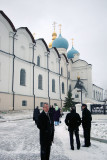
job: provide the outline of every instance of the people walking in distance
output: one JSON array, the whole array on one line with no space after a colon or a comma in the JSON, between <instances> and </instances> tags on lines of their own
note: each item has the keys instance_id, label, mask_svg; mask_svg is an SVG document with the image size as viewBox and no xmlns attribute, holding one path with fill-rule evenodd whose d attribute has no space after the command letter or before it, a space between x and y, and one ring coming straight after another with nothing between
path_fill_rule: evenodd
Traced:
<instances>
[{"instance_id":1,"label":"people walking in distance","mask_svg":"<svg viewBox=\"0 0 107 160\"><path fill-rule=\"evenodd\" d=\"M77 146L78 151L80 149L80 145L79 132L79 127L81 123L81 119L79 114L77 112L76 114L76 109L77 108L73 107L71 108L71 112L67 114L66 119L65 117L65 122L68 127L68 129L70 137L70 145L72 150L74 150L74 143L73 134L75 134Z\"/></svg>"},{"instance_id":2,"label":"people walking in distance","mask_svg":"<svg viewBox=\"0 0 107 160\"><path fill-rule=\"evenodd\" d=\"M40 111L38 107L38 105L35 109L34 107L33 115L33 119L35 122L35 124L37 124L39 113L40 115Z\"/></svg>"},{"instance_id":3,"label":"people walking in distance","mask_svg":"<svg viewBox=\"0 0 107 160\"><path fill-rule=\"evenodd\" d=\"M40 114L38 118L38 121L37 126L40 130L40 138L41 154L41 160L49 160L50 155L50 151L53 140L54 137L52 136L54 135L53 132L54 132L53 128L54 124L53 120L52 120L50 115L48 111L49 111L49 107L47 103L44 103L43 110Z\"/></svg>"},{"instance_id":4,"label":"people walking in distance","mask_svg":"<svg viewBox=\"0 0 107 160\"><path fill-rule=\"evenodd\" d=\"M87 147L91 146L90 139L91 125L92 118L91 113L87 108L87 105L86 104L82 104L82 123L84 135L84 143L83 147Z\"/></svg>"},{"instance_id":5,"label":"people walking in distance","mask_svg":"<svg viewBox=\"0 0 107 160\"><path fill-rule=\"evenodd\" d=\"M60 113L60 108L59 110L58 106L55 107L54 118L55 126L59 125Z\"/></svg>"},{"instance_id":6,"label":"people walking in distance","mask_svg":"<svg viewBox=\"0 0 107 160\"><path fill-rule=\"evenodd\" d=\"M54 119L55 108L52 106L54 105L50 106L49 111L49 112Z\"/></svg>"}]
</instances>

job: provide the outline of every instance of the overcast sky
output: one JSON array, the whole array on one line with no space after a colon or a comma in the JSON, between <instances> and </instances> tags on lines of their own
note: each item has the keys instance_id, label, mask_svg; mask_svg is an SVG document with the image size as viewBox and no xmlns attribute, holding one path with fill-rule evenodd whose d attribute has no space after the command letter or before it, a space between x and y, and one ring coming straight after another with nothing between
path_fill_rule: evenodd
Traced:
<instances>
[{"instance_id":1,"label":"overcast sky","mask_svg":"<svg viewBox=\"0 0 107 160\"><path fill-rule=\"evenodd\" d=\"M56 24L56 28L57 36L59 33L59 24L62 24L62 36L67 39L69 44L69 49L67 50L71 49L72 45L71 38L74 38L74 48L79 51L80 55L80 59L86 60L89 64L92 64L92 78L93 84L95 84L104 89L107 89L107 0L0 0L0 10L3 10L13 23L16 29L20 27L28 27L31 32L32 33L36 33L35 39L42 38L44 38L47 43L51 42L52 37L53 27L52 25L54 21L58 24Z\"/></svg>"}]
</instances>

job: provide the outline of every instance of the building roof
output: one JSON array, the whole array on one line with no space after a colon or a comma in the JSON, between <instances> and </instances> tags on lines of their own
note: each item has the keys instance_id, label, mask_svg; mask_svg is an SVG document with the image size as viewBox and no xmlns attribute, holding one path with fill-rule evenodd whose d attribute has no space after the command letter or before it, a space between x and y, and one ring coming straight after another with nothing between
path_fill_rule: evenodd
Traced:
<instances>
[{"instance_id":1,"label":"building roof","mask_svg":"<svg viewBox=\"0 0 107 160\"><path fill-rule=\"evenodd\" d=\"M3 17L7 20L14 32L16 32L15 26L13 25L12 21L8 18L4 12L0 10L0 15L1 13Z\"/></svg>"}]
</instances>

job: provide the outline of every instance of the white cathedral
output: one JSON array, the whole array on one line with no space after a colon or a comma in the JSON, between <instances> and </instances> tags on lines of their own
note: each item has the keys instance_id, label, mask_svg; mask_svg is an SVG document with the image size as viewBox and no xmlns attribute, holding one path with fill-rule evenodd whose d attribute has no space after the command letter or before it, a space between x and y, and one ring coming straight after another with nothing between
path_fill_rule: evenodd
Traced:
<instances>
[{"instance_id":1,"label":"white cathedral","mask_svg":"<svg viewBox=\"0 0 107 160\"><path fill-rule=\"evenodd\" d=\"M87 63L85 60L78 59L80 54L77 50L75 50L73 44L71 50L67 51L68 47L68 42L61 34L61 29L58 38L54 28L52 36L52 41L49 45L49 48L44 39L39 39L35 40L29 29L26 27L21 27L17 29L15 27L11 21L6 15L3 11L0 11L0 110L13 110L32 109L36 106L42 107L45 101L51 105L57 105L62 108L64 101L68 91L70 88L72 92L72 96L75 101L81 103L81 99L83 103L100 103L103 99L103 89L99 87L92 83L92 65Z\"/></svg>"}]
</instances>

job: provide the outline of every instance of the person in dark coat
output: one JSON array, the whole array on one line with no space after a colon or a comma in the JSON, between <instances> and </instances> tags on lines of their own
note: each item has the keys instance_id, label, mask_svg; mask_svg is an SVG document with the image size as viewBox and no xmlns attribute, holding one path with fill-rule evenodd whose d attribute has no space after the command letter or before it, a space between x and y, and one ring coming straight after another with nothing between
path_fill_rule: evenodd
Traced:
<instances>
[{"instance_id":1,"label":"person in dark coat","mask_svg":"<svg viewBox=\"0 0 107 160\"><path fill-rule=\"evenodd\" d=\"M49 112L47 111L49 111L49 107L48 104L45 103L43 107L43 109L42 114L41 112L38 118L37 128L38 127L40 131L40 137L41 153L41 160L49 160L50 155L50 151L53 140L54 136L53 138L54 132L53 134L54 130L54 123L52 119L51 120L51 116Z\"/></svg>"},{"instance_id":2,"label":"person in dark coat","mask_svg":"<svg viewBox=\"0 0 107 160\"><path fill-rule=\"evenodd\" d=\"M39 113L40 115L40 111L38 107L38 105L35 109L34 107L33 118L34 122L35 120L35 124L37 124Z\"/></svg>"},{"instance_id":3,"label":"person in dark coat","mask_svg":"<svg viewBox=\"0 0 107 160\"><path fill-rule=\"evenodd\" d=\"M78 151L80 149L80 145L79 132L79 127L81 123L81 119L79 114L75 112L77 111L76 110L75 107L72 107L71 110L71 112L67 114L66 119L65 117L65 122L68 127L68 129L70 136L70 141L71 149L74 150L74 145L73 134L75 133L76 140L77 146Z\"/></svg>"},{"instance_id":4,"label":"person in dark coat","mask_svg":"<svg viewBox=\"0 0 107 160\"><path fill-rule=\"evenodd\" d=\"M91 145L90 140L91 125L92 118L91 113L87 108L87 105L86 104L82 104L82 123L84 134L84 141L85 145L84 143L83 147L89 147Z\"/></svg>"},{"instance_id":5,"label":"person in dark coat","mask_svg":"<svg viewBox=\"0 0 107 160\"><path fill-rule=\"evenodd\" d=\"M52 118L54 118L55 108L52 106L54 105L50 106L49 111L50 115L51 113Z\"/></svg>"}]
</instances>

